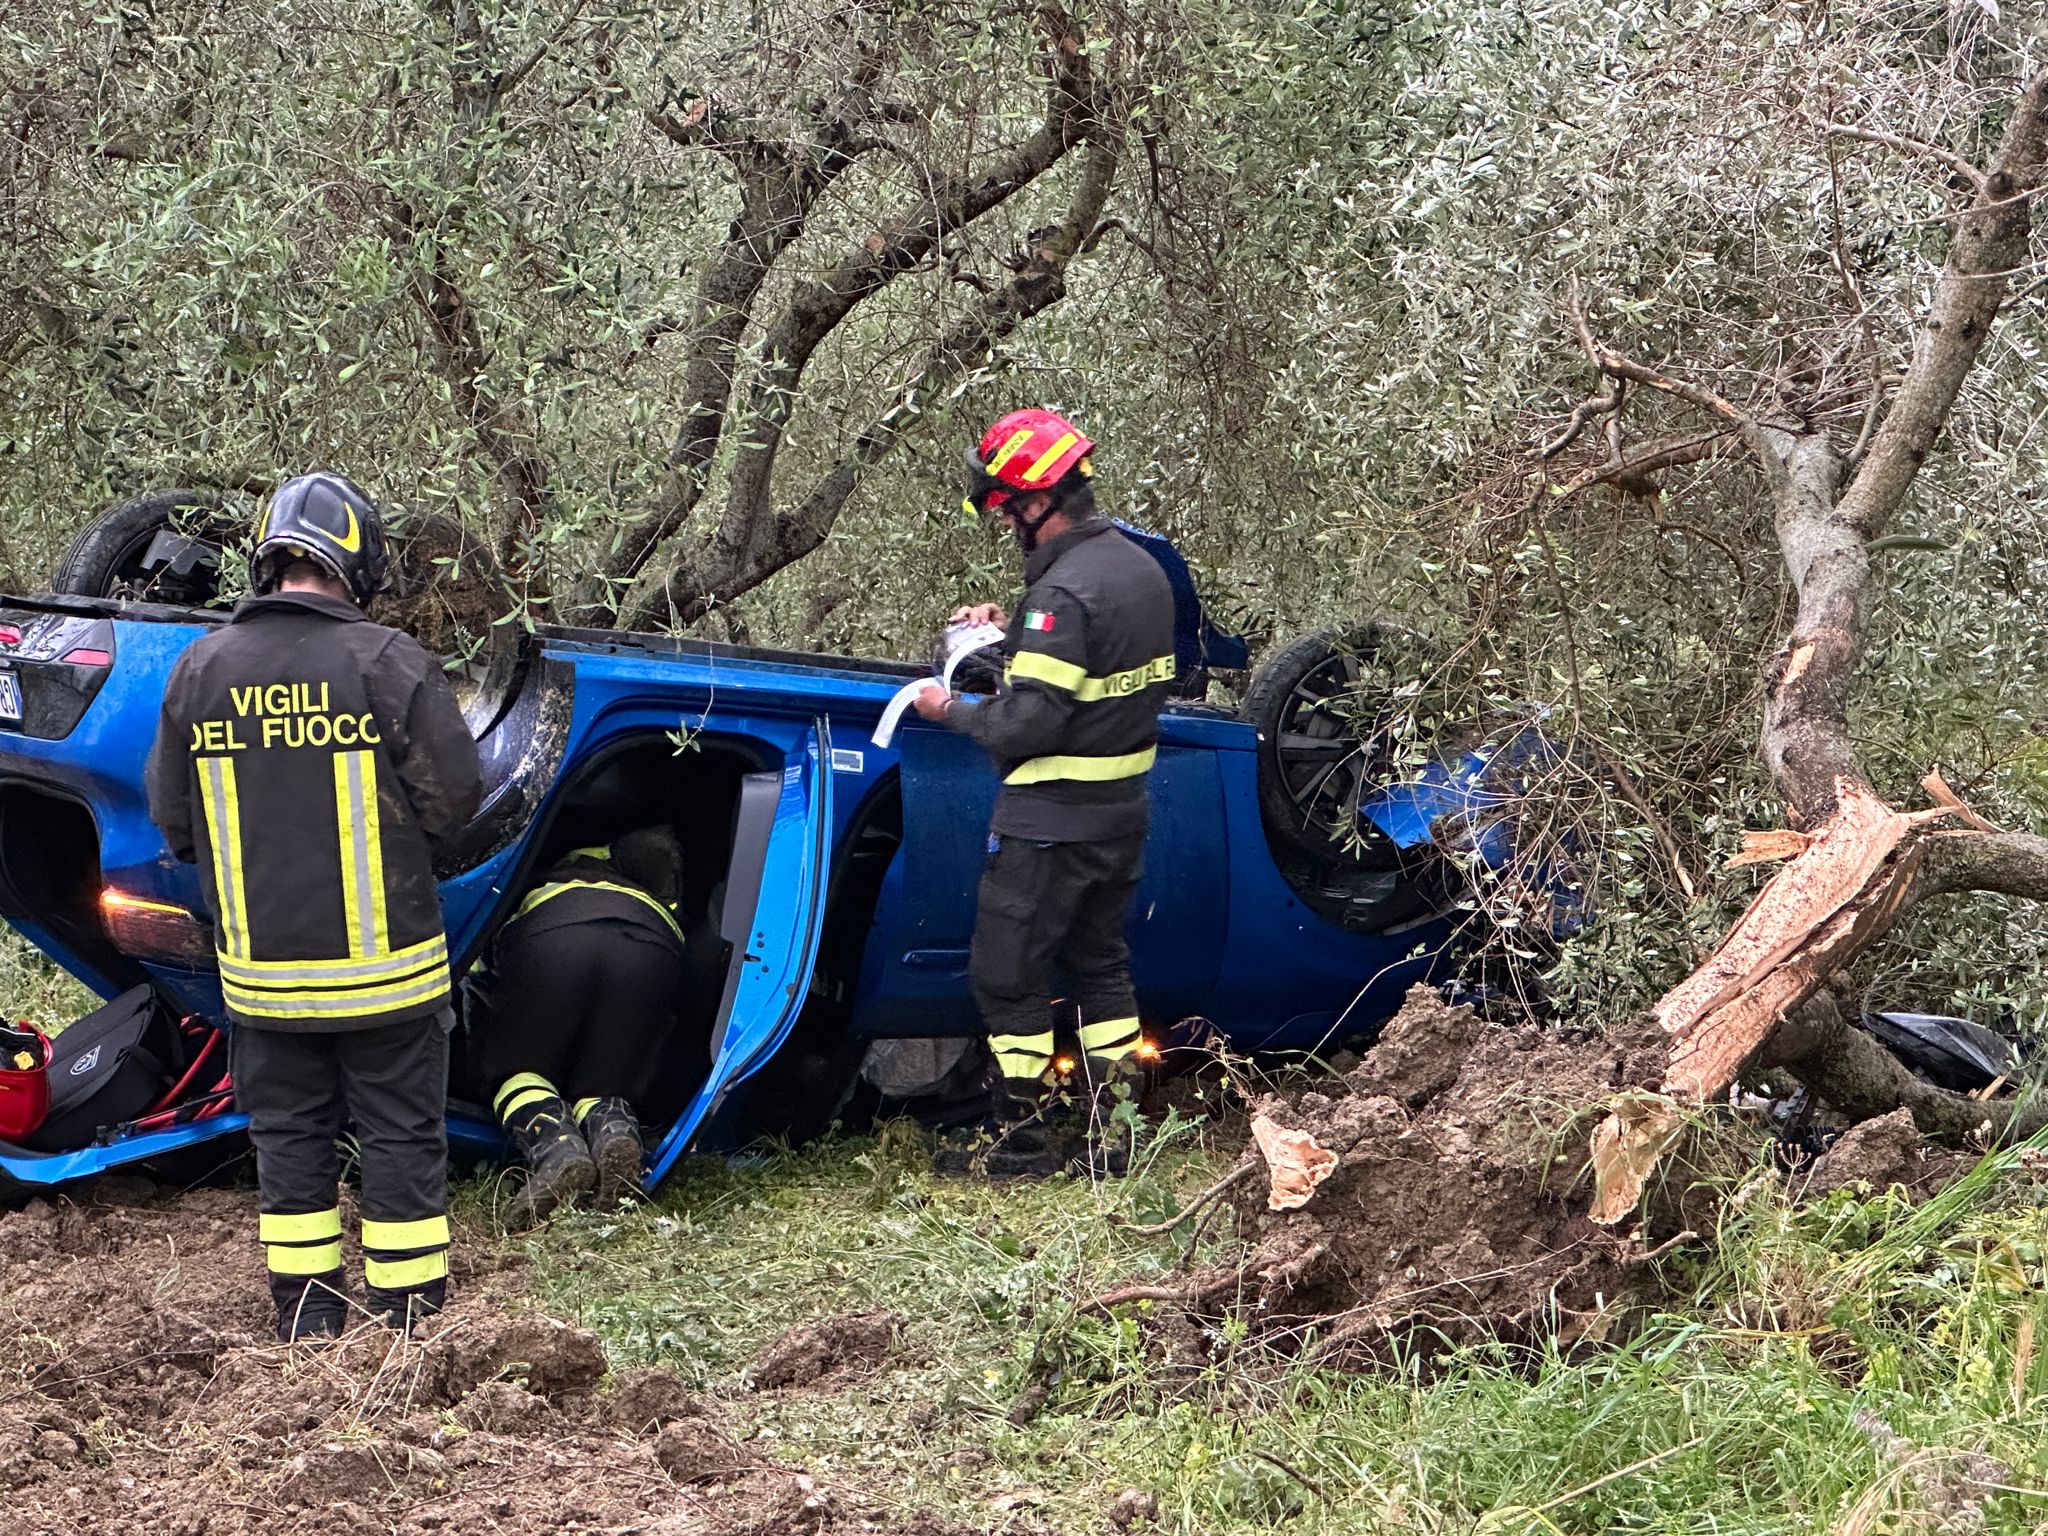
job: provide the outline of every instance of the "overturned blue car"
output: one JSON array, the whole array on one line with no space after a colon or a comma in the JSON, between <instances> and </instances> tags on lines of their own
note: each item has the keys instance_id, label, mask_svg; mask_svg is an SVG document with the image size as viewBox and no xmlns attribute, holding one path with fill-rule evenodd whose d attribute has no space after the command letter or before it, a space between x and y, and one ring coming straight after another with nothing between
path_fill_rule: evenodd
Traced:
<instances>
[{"instance_id":1,"label":"overturned blue car","mask_svg":"<svg viewBox=\"0 0 2048 1536\"><path fill-rule=\"evenodd\" d=\"M822 1129L850 1100L915 1100L919 1060L936 1077L980 1035L965 972L995 773L972 741L911 720L881 748L871 738L890 698L925 666L732 646L640 634L544 627L526 637L517 656L469 688L465 708L485 769L483 808L443 854L437 874L455 971L471 970L538 874L565 852L654 821L672 826L687 852L682 912L692 954L701 1049L672 1049L657 1066L646 1188L658 1186L689 1148ZM1496 868L1512 863L1511 780L1547 749L1532 719L1516 719L1406 768L1360 720L1387 630L1306 637L1268 659L1234 711L1202 703L1211 671L1246 669L1246 646L1207 622L1185 564L1163 538L1126 529L1165 568L1176 593L1179 700L1162 717L1145 872L1129 935L1150 1048L1167 1050L1200 1020L1238 1051L1321 1050L1370 1036L1415 981L1443 978L1455 962L1462 883L1445 847ZM133 567L189 573L194 552L163 530L125 551L121 594L0 598L0 915L104 998L146 997L168 1022L149 1053L148 1095L70 1113L62 1137L0 1134L0 1185L47 1186L120 1166L227 1150L243 1128L216 1049L222 999L196 870L173 859L144 808L143 770L170 667L221 611L130 597ZM462 1036L488 1025L486 977L463 985L449 1125L455 1147L495 1157L501 1136L463 1064Z\"/></svg>"}]
</instances>

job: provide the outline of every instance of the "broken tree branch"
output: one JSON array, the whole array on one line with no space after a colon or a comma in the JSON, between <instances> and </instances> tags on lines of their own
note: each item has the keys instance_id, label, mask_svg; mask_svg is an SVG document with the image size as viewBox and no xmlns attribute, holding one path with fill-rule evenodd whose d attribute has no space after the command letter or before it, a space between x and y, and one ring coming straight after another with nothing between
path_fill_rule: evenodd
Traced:
<instances>
[{"instance_id":1,"label":"broken tree branch","mask_svg":"<svg viewBox=\"0 0 2048 1536\"><path fill-rule=\"evenodd\" d=\"M1872 1036L1857 1027L1825 992L1814 998L1786 1023L1783 1040L1774 1043L1773 1057L1810 1092L1855 1123L1906 1107L1923 1135L1950 1145L1994 1145L2024 1139L2048 1127L2048 1099L1981 1100L1937 1087L1915 1076Z\"/></svg>"}]
</instances>

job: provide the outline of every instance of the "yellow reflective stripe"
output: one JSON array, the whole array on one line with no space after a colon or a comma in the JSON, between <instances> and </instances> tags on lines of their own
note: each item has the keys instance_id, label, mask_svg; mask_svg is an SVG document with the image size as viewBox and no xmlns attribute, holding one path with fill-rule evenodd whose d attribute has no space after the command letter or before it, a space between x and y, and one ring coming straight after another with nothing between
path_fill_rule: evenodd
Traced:
<instances>
[{"instance_id":1,"label":"yellow reflective stripe","mask_svg":"<svg viewBox=\"0 0 2048 1536\"><path fill-rule=\"evenodd\" d=\"M1124 1017L1082 1025L1078 1032L1080 1046L1087 1054L1121 1056L1135 1049L1140 1039L1140 1020L1135 1017Z\"/></svg>"},{"instance_id":2,"label":"yellow reflective stripe","mask_svg":"<svg viewBox=\"0 0 2048 1536\"><path fill-rule=\"evenodd\" d=\"M260 961L220 956L222 974L250 987L273 987L292 983L337 984L398 979L447 959L445 935L437 936L383 956L360 959L354 958Z\"/></svg>"},{"instance_id":3,"label":"yellow reflective stripe","mask_svg":"<svg viewBox=\"0 0 2048 1536\"><path fill-rule=\"evenodd\" d=\"M1070 432L1063 435L1024 472L1023 479L1027 485L1035 483L1058 459L1079 441L1077 435Z\"/></svg>"},{"instance_id":4,"label":"yellow reflective stripe","mask_svg":"<svg viewBox=\"0 0 2048 1536\"><path fill-rule=\"evenodd\" d=\"M251 990L222 977L223 997L236 1011L253 1016L280 1018L305 1018L372 1015L431 1001L447 994L450 987L448 969L444 963L422 977L385 986L291 991Z\"/></svg>"},{"instance_id":5,"label":"yellow reflective stripe","mask_svg":"<svg viewBox=\"0 0 2048 1536\"><path fill-rule=\"evenodd\" d=\"M588 858L603 861L609 861L612 855L612 849L608 844L572 849L565 857L569 859Z\"/></svg>"},{"instance_id":6,"label":"yellow reflective stripe","mask_svg":"<svg viewBox=\"0 0 2048 1536\"><path fill-rule=\"evenodd\" d=\"M1036 652L1020 652L1005 664L1005 681L1020 677L1045 682L1075 694L1077 699L1087 702L1126 697L1154 684L1172 681L1177 671L1175 657L1160 657L1138 667L1100 677L1088 676L1081 667Z\"/></svg>"},{"instance_id":7,"label":"yellow reflective stripe","mask_svg":"<svg viewBox=\"0 0 2048 1536\"><path fill-rule=\"evenodd\" d=\"M593 1110L599 1101L597 1097L587 1097L576 1102L571 1108L572 1118L579 1123Z\"/></svg>"},{"instance_id":8,"label":"yellow reflective stripe","mask_svg":"<svg viewBox=\"0 0 2048 1536\"><path fill-rule=\"evenodd\" d=\"M555 1095L557 1091L552 1083L541 1074L527 1072L517 1074L505 1080L498 1090L493 1101L494 1112L502 1116L506 1111L507 1098L527 1090L537 1090L546 1095Z\"/></svg>"},{"instance_id":9,"label":"yellow reflective stripe","mask_svg":"<svg viewBox=\"0 0 2048 1536\"><path fill-rule=\"evenodd\" d=\"M1031 432L1029 428L1023 428L1014 432L987 462L986 468L988 473L993 476L1030 440Z\"/></svg>"},{"instance_id":10,"label":"yellow reflective stripe","mask_svg":"<svg viewBox=\"0 0 2048 1536\"><path fill-rule=\"evenodd\" d=\"M1036 1077L1050 1067L1055 1043L1054 1034L1050 1031L1029 1035L992 1035L988 1040L1002 1076L1009 1078Z\"/></svg>"},{"instance_id":11,"label":"yellow reflective stripe","mask_svg":"<svg viewBox=\"0 0 2048 1536\"><path fill-rule=\"evenodd\" d=\"M284 1244L314 1242L324 1239L338 1239L341 1234L341 1217L338 1207L317 1212L298 1214L259 1213L259 1239L267 1244Z\"/></svg>"},{"instance_id":12,"label":"yellow reflective stripe","mask_svg":"<svg viewBox=\"0 0 2048 1536\"><path fill-rule=\"evenodd\" d=\"M1050 756L1031 759L1010 772L1003 781L1010 785L1023 785L1059 780L1106 782L1139 776L1151 770L1156 757L1156 748L1148 748L1139 752L1110 757Z\"/></svg>"},{"instance_id":13,"label":"yellow reflective stripe","mask_svg":"<svg viewBox=\"0 0 2048 1536\"><path fill-rule=\"evenodd\" d=\"M200 783L214 868L215 886L226 953L239 957L249 954L247 903L242 871L238 794L233 760L223 755L200 758Z\"/></svg>"},{"instance_id":14,"label":"yellow reflective stripe","mask_svg":"<svg viewBox=\"0 0 2048 1536\"><path fill-rule=\"evenodd\" d=\"M266 1249L267 1267L271 1273L294 1276L324 1275L342 1266L342 1249L338 1240L314 1246L295 1246L273 1245Z\"/></svg>"},{"instance_id":15,"label":"yellow reflective stripe","mask_svg":"<svg viewBox=\"0 0 2048 1536\"><path fill-rule=\"evenodd\" d=\"M398 1260L386 1260L365 1256L364 1276L368 1285L385 1290L401 1290L421 1285L448 1276L448 1256L445 1249L420 1256Z\"/></svg>"},{"instance_id":16,"label":"yellow reflective stripe","mask_svg":"<svg viewBox=\"0 0 2048 1536\"><path fill-rule=\"evenodd\" d=\"M336 752L333 762L344 905L351 957L380 957L389 950L375 753L368 751Z\"/></svg>"},{"instance_id":17,"label":"yellow reflective stripe","mask_svg":"<svg viewBox=\"0 0 2048 1536\"><path fill-rule=\"evenodd\" d=\"M1090 677L1076 690L1078 698L1087 701L1128 696L1154 684L1169 682L1176 676L1176 659L1170 655L1155 659L1139 667L1101 677Z\"/></svg>"},{"instance_id":18,"label":"yellow reflective stripe","mask_svg":"<svg viewBox=\"0 0 2048 1536\"><path fill-rule=\"evenodd\" d=\"M545 884L531 893L516 910L512 922L524 916L548 900L574 889L598 889L628 896L645 904L660 915L680 940L683 936L677 918L651 894L633 886L598 880L574 879Z\"/></svg>"},{"instance_id":19,"label":"yellow reflective stripe","mask_svg":"<svg viewBox=\"0 0 2048 1536\"><path fill-rule=\"evenodd\" d=\"M537 1073L526 1072L517 1074L505 1080L498 1090L493 1101L494 1112L501 1116L508 1112L506 1104L507 1098L527 1090L539 1090L542 1095L556 1096L557 1090L550 1080ZM530 1095L520 1101L531 1102Z\"/></svg>"},{"instance_id":20,"label":"yellow reflective stripe","mask_svg":"<svg viewBox=\"0 0 2048 1536\"><path fill-rule=\"evenodd\" d=\"M368 902L364 867L368 861L362 854L356 802L359 797L351 794L349 761L355 753L338 753L332 758L346 941L350 958L362 958L374 952L364 943Z\"/></svg>"},{"instance_id":21,"label":"yellow reflective stripe","mask_svg":"<svg viewBox=\"0 0 2048 1536\"><path fill-rule=\"evenodd\" d=\"M500 1121L508 1121L511 1116L532 1104L554 1100L559 1097L552 1088L532 1087L517 1092L499 1106L496 1112Z\"/></svg>"},{"instance_id":22,"label":"yellow reflective stripe","mask_svg":"<svg viewBox=\"0 0 2048 1536\"><path fill-rule=\"evenodd\" d=\"M1034 651L1023 651L1014 656L1005 664L1005 681L1021 678L1043 682L1068 692L1078 692L1090 681L1083 667Z\"/></svg>"},{"instance_id":23,"label":"yellow reflective stripe","mask_svg":"<svg viewBox=\"0 0 2048 1536\"><path fill-rule=\"evenodd\" d=\"M362 1240L365 1247L381 1250L406 1250L448 1245L451 1239L447 1217L442 1215L409 1221L389 1222L365 1218L362 1223Z\"/></svg>"}]
</instances>

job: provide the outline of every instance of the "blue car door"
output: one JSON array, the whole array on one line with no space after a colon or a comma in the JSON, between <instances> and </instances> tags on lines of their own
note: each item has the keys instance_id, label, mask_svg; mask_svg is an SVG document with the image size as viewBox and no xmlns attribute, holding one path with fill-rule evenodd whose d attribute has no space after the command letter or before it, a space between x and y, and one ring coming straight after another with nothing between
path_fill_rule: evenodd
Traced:
<instances>
[{"instance_id":1,"label":"blue car door","mask_svg":"<svg viewBox=\"0 0 2048 1536\"><path fill-rule=\"evenodd\" d=\"M829 727L819 718L780 772L752 776L743 789L734 860L721 928L733 948L708 1077L655 1148L644 1184L651 1191L663 1181L733 1088L766 1064L790 1033L807 994L821 936L831 854L832 786Z\"/></svg>"},{"instance_id":2,"label":"blue car door","mask_svg":"<svg viewBox=\"0 0 2048 1536\"><path fill-rule=\"evenodd\" d=\"M980 745L950 730L911 727L899 738L905 820L900 883L890 930L870 949L876 967L868 1028L877 1034L973 1032L980 1026L965 984L978 884L987 857L989 820L999 783ZM1217 973L1228 907L1229 863L1216 752L1191 737L1187 723L1168 716L1150 783L1151 813L1143 879L1127 929L1141 1009L1148 1023L1170 1024L1205 1007Z\"/></svg>"}]
</instances>

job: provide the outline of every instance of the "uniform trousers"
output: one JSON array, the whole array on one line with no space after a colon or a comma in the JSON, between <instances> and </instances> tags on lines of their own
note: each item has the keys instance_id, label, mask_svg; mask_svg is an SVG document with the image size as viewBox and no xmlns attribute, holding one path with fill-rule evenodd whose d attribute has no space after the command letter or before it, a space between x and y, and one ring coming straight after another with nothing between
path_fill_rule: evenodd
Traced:
<instances>
[{"instance_id":1,"label":"uniform trousers","mask_svg":"<svg viewBox=\"0 0 2048 1536\"><path fill-rule=\"evenodd\" d=\"M250 1116L249 1133L257 1155L261 1224L274 1276L324 1275L340 1268L338 1194L342 1158L337 1143L345 1116L352 1122L360 1154L366 1280L378 1290L403 1291L445 1278L447 1167L445 1113L451 1010L392 1024L337 1032L282 1031L238 1023L230 1032L230 1064L238 1106Z\"/></svg>"},{"instance_id":2,"label":"uniform trousers","mask_svg":"<svg viewBox=\"0 0 2048 1536\"><path fill-rule=\"evenodd\" d=\"M994 838L979 890L968 977L1000 1070L1016 1096L1049 1075L1055 1045L1050 1011L1058 978L1080 1013L1080 1044L1093 1074L1103 1075L1135 1050L1141 1037L1125 927L1142 871L1144 837L1140 835L1085 842L1041 842L1005 836Z\"/></svg>"},{"instance_id":3,"label":"uniform trousers","mask_svg":"<svg viewBox=\"0 0 2048 1536\"><path fill-rule=\"evenodd\" d=\"M675 1019L685 985L683 948L626 920L600 916L525 933L517 923L500 939L489 1029L477 1046L483 1079L494 1087L519 1074L539 1074L573 1105L601 1096L640 1100Z\"/></svg>"}]
</instances>

